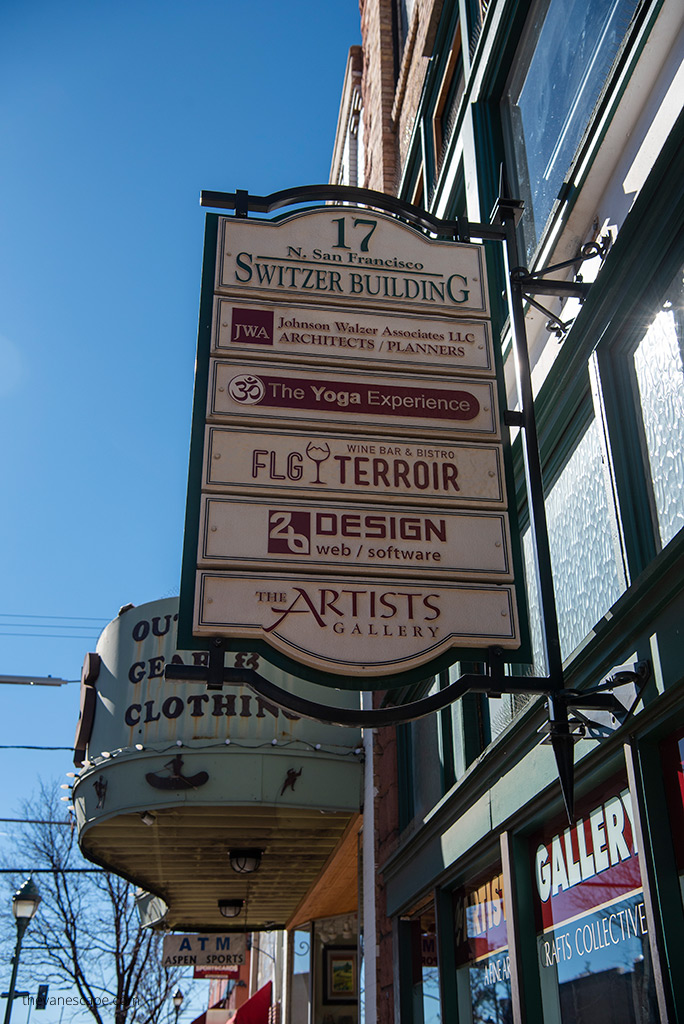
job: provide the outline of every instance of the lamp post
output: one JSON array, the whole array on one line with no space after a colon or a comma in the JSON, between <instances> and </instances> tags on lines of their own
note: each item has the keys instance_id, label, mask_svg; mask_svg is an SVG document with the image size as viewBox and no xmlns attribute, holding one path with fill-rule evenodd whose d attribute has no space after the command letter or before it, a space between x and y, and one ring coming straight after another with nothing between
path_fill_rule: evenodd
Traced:
<instances>
[{"instance_id":1,"label":"lamp post","mask_svg":"<svg viewBox=\"0 0 684 1024\"><path fill-rule=\"evenodd\" d=\"M14 955L12 960L13 968L7 998L7 1003L4 1024L9 1024L15 992L17 974L23 937L30 921L35 914L41 899L39 892L33 880L29 877L12 897L12 910L16 920L17 934L17 940Z\"/></svg>"},{"instance_id":2,"label":"lamp post","mask_svg":"<svg viewBox=\"0 0 684 1024\"><path fill-rule=\"evenodd\" d=\"M173 997L173 1002L175 1009L175 1022L177 1023L181 1007L184 997L179 987L175 993Z\"/></svg>"}]
</instances>

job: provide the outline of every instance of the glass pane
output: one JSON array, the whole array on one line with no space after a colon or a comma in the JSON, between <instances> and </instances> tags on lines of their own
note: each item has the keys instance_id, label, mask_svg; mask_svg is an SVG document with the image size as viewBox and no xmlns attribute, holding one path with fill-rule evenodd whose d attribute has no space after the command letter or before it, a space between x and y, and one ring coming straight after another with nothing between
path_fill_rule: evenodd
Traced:
<instances>
[{"instance_id":1,"label":"glass pane","mask_svg":"<svg viewBox=\"0 0 684 1024\"><path fill-rule=\"evenodd\" d=\"M413 993L413 1024L439 1024L442 1020L439 986L439 973L434 906L430 904L412 922L414 936Z\"/></svg>"},{"instance_id":2,"label":"glass pane","mask_svg":"<svg viewBox=\"0 0 684 1024\"><path fill-rule=\"evenodd\" d=\"M544 15L542 5L538 5L527 46L533 51L527 59L521 54L517 62L524 69L509 92L509 110L519 182L531 214L527 227L528 257L532 253L558 194L637 5L638 0L550 0ZM568 43L567 28L572 25L572 45Z\"/></svg>"},{"instance_id":3,"label":"glass pane","mask_svg":"<svg viewBox=\"0 0 684 1024\"><path fill-rule=\"evenodd\" d=\"M291 995L291 1018L292 1024L308 1024L310 1017L309 997L310 989L311 936L309 931L294 931L292 939L293 949L293 971Z\"/></svg>"},{"instance_id":4,"label":"glass pane","mask_svg":"<svg viewBox=\"0 0 684 1024\"><path fill-rule=\"evenodd\" d=\"M661 541L663 545L667 544L684 525L684 370L682 362L682 345L684 341L684 287L681 271L668 291L667 300L648 327L633 356L634 367L640 396L643 424Z\"/></svg>"},{"instance_id":5,"label":"glass pane","mask_svg":"<svg viewBox=\"0 0 684 1024\"><path fill-rule=\"evenodd\" d=\"M507 942L506 909L502 874L498 873L454 893L456 957L458 968L459 1020L466 1024L512 1024L510 965Z\"/></svg>"},{"instance_id":6,"label":"glass pane","mask_svg":"<svg viewBox=\"0 0 684 1024\"><path fill-rule=\"evenodd\" d=\"M443 769L441 757L441 746L439 730L440 722L439 716L434 714L426 716L411 723L411 774L413 790L413 815L423 819L428 812L443 796ZM436 694L439 690L439 680L437 677L427 695Z\"/></svg>"},{"instance_id":7,"label":"glass pane","mask_svg":"<svg viewBox=\"0 0 684 1024\"><path fill-rule=\"evenodd\" d=\"M680 730L667 738L661 743L661 755L663 771L663 779L668 802L669 822L677 868L681 895L684 903L684 733Z\"/></svg>"},{"instance_id":8,"label":"glass pane","mask_svg":"<svg viewBox=\"0 0 684 1024\"><path fill-rule=\"evenodd\" d=\"M562 657L567 657L620 596L621 586L616 562L610 518L612 511L609 507L604 485L602 457L597 423L593 419L547 497L546 507Z\"/></svg>"},{"instance_id":9,"label":"glass pane","mask_svg":"<svg viewBox=\"0 0 684 1024\"><path fill-rule=\"evenodd\" d=\"M529 526L522 535L522 543L530 628L531 642L533 657L533 670L535 675L543 675L547 672L547 668L542 639L539 590L536 577L533 544L531 531Z\"/></svg>"},{"instance_id":10,"label":"glass pane","mask_svg":"<svg viewBox=\"0 0 684 1024\"><path fill-rule=\"evenodd\" d=\"M645 1024L658 1019L639 862L632 830L632 809L629 790L621 777L593 794L578 807L579 819L571 829L561 820L533 840L531 847L537 902L538 940L537 949L545 1024Z\"/></svg>"}]
</instances>

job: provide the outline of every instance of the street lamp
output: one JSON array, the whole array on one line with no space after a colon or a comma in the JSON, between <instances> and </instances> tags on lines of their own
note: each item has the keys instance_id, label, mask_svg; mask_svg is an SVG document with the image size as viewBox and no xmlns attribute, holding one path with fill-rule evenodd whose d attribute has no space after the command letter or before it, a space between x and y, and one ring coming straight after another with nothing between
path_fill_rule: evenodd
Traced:
<instances>
[{"instance_id":1,"label":"street lamp","mask_svg":"<svg viewBox=\"0 0 684 1024\"><path fill-rule=\"evenodd\" d=\"M177 1023L179 1015L181 1006L184 998L180 988L178 988L173 997L173 1002L175 1009L175 1020Z\"/></svg>"},{"instance_id":2,"label":"street lamp","mask_svg":"<svg viewBox=\"0 0 684 1024\"><path fill-rule=\"evenodd\" d=\"M23 937L30 921L35 914L41 899L39 892L33 880L29 877L12 897L12 910L16 920L17 934L17 940L14 955L12 961L13 966L10 984L7 997L7 1003L4 1024L9 1024L16 985L16 980Z\"/></svg>"}]
</instances>

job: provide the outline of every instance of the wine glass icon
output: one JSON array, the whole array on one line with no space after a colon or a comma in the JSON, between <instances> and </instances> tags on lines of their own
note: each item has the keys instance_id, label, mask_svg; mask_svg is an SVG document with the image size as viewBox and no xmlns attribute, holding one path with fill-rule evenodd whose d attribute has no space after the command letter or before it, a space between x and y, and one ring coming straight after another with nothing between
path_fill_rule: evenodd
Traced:
<instances>
[{"instance_id":1,"label":"wine glass icon","mask_svg":"<svg viewBox=\"0 0 684 1024\"><path fill-rule=\"evenodd\" d=\"M331 456L330 448L327 443L317 445L311 442L307 445L306 454L310 459L316 463L316 479L312 482L319 485L323 483L320 479L320 464Z\"/></svg>"}]
</instances>

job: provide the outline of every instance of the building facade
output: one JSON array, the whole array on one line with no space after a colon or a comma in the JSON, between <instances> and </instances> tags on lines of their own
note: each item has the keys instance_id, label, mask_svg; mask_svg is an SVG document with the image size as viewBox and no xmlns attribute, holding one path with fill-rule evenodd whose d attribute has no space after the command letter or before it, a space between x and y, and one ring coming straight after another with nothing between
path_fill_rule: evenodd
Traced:
<instances>
[{"instance_id":1,"label":"building facade","mask_svg":"<svg viewBox=\"0 0 684 1024\"><path fill-rule=\"evenodd\" d=\"M567 821L551 749L545 742L546 702L540 697L469 695L444 712L375 735L372 754L375 803L376 933L365 951L377 950L377 971L366 979L366 995L377 1008L370 1019L404 1024L516 1022L615 1024L684 1020L684 982L678 966L684 933L681 875L684 866L682 646L684 523L684 201L683 178L684 8L677 0L361 0L363 141L357 184L397 196L442 218L487 224L501 190L525 203L518 229L520 261L531 274L591 285L584 301L529 290L525 311L565 685L580 692L607 681L623 704L623 712L575 711L575 813ZM546 672L519 436L513 446L534 655L529 675ZM488 242L492 308L505 368L508 409L518 408L502 254ZM464 669L456 666L421 687L384 697L396 702L441 688Z\"/></svg>"}]
</instances>

